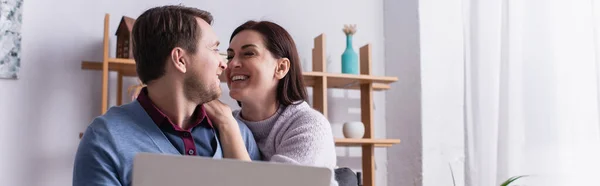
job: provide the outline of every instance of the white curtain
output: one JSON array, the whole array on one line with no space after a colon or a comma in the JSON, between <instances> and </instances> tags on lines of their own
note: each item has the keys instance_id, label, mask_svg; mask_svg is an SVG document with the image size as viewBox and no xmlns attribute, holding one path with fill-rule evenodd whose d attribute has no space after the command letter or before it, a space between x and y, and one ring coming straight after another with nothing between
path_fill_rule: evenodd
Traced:
<instances>
[{"instance_id":1,"label":"white curtain","mask_svg":"<svg viewBox=\"0 0 600 186\"><path fill-rule=\"evenodd\" d=\"M600 0L463 0L463 17L465 52L464 74L465 96L464 112L466 157L465 174L465 184L471 186L496 186L511 176L530 175L521 179L514 185L562 186L581 185L600 186L600 180L600 27Z\"/></svg>"}]
</instances>

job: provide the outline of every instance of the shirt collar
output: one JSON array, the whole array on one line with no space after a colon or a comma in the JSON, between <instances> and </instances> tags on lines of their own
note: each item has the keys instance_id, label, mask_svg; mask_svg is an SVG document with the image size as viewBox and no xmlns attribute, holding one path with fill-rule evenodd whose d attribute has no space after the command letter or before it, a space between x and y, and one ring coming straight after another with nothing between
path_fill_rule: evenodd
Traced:
<instances>
[{"instance_id":1,"label":"shirt collar","mask_svg":"<svg viewBox=\"0 0 600 186\"><path fill-rule=\"evenodd\" d=\"M195 110L192 116L192 120L193 122L189 129L185 130L181 129L178 125L174 124L163 111L154 104L148 95L147 88L148 87L144 87L140 92L137 98L137 100L144 109L155 123L160 126L160 125L168 123L178 131L191 131L191 129L202 124L206 118L205 126L212 128L212 123L207 116L206 112L203 105L198 105Z\"/></svg>"}]
</instances>

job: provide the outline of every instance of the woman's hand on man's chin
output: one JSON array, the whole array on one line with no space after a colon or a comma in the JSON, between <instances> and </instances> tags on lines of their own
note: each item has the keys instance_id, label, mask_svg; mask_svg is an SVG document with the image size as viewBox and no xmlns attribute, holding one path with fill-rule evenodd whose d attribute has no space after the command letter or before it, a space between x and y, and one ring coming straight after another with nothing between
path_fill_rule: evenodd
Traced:
<instances>
[{"instance_id":1,"label":"woman's hand on man's chin","mask_svg":"<svg viewBox=\"0 0 600 186\"><path fill-rule=\"evenodd\" d=\"M230 126L231 125L236 125L233 127L237 127L237 122L234 117L233 117L231 108L227 105L220 101L220 100L217 99L204 104L204 107L208 116L215 127L219 129Z\"/></svg>"}]
</instances>

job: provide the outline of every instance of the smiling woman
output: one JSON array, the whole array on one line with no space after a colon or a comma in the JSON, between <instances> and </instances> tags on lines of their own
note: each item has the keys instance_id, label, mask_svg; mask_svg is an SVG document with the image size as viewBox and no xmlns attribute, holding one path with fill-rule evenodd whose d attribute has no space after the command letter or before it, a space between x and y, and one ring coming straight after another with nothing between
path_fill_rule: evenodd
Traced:
<instances>
[{"instance_id":1,"label":"smiling woman","mask_svg":"<svg viewBox=\"0 0 600 186\"><path fill-rule=\"evenodd\" d=\"M217 102L207 104L207 114L217 122L213 122L218 129L223 143L224 156L237 159L248 160L247 153L244 149L236 130L228 129L235 126L236 119L245 122L252 132L261 152L264 161L323 167L329 168L333 173L336 163L336 156L332 130L329 122L323 114L313 108L306 102L308 98L298 54L295 43L287 31L277 24L266 21L248 21L236 29L232 34L227 52L228 66L224 74L230 91L230 96L240 104L241 110L234 111L232 116L229 108L224 104ZM334 178L332 173L331 185L339 185Z\"/></svg>"}]
</instances>

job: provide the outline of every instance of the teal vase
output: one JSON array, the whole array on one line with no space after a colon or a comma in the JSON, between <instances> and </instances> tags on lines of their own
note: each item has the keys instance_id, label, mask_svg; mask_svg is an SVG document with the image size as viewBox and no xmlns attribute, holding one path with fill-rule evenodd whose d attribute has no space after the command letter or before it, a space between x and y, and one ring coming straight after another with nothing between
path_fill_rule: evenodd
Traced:
<instances>
[{"instance_id":1,"label":"teal vase","mask_svg":"<svg viewBox=\"0 0 600 186\"><path fill-rule=\"evenodd\" d=\"M346 48L342 55L342 73L349 74L359 74L358 56L356 52L354 51L352 43L352 35L348 34L347 36L346 34Z\"/></svg>"}]
</instances>

